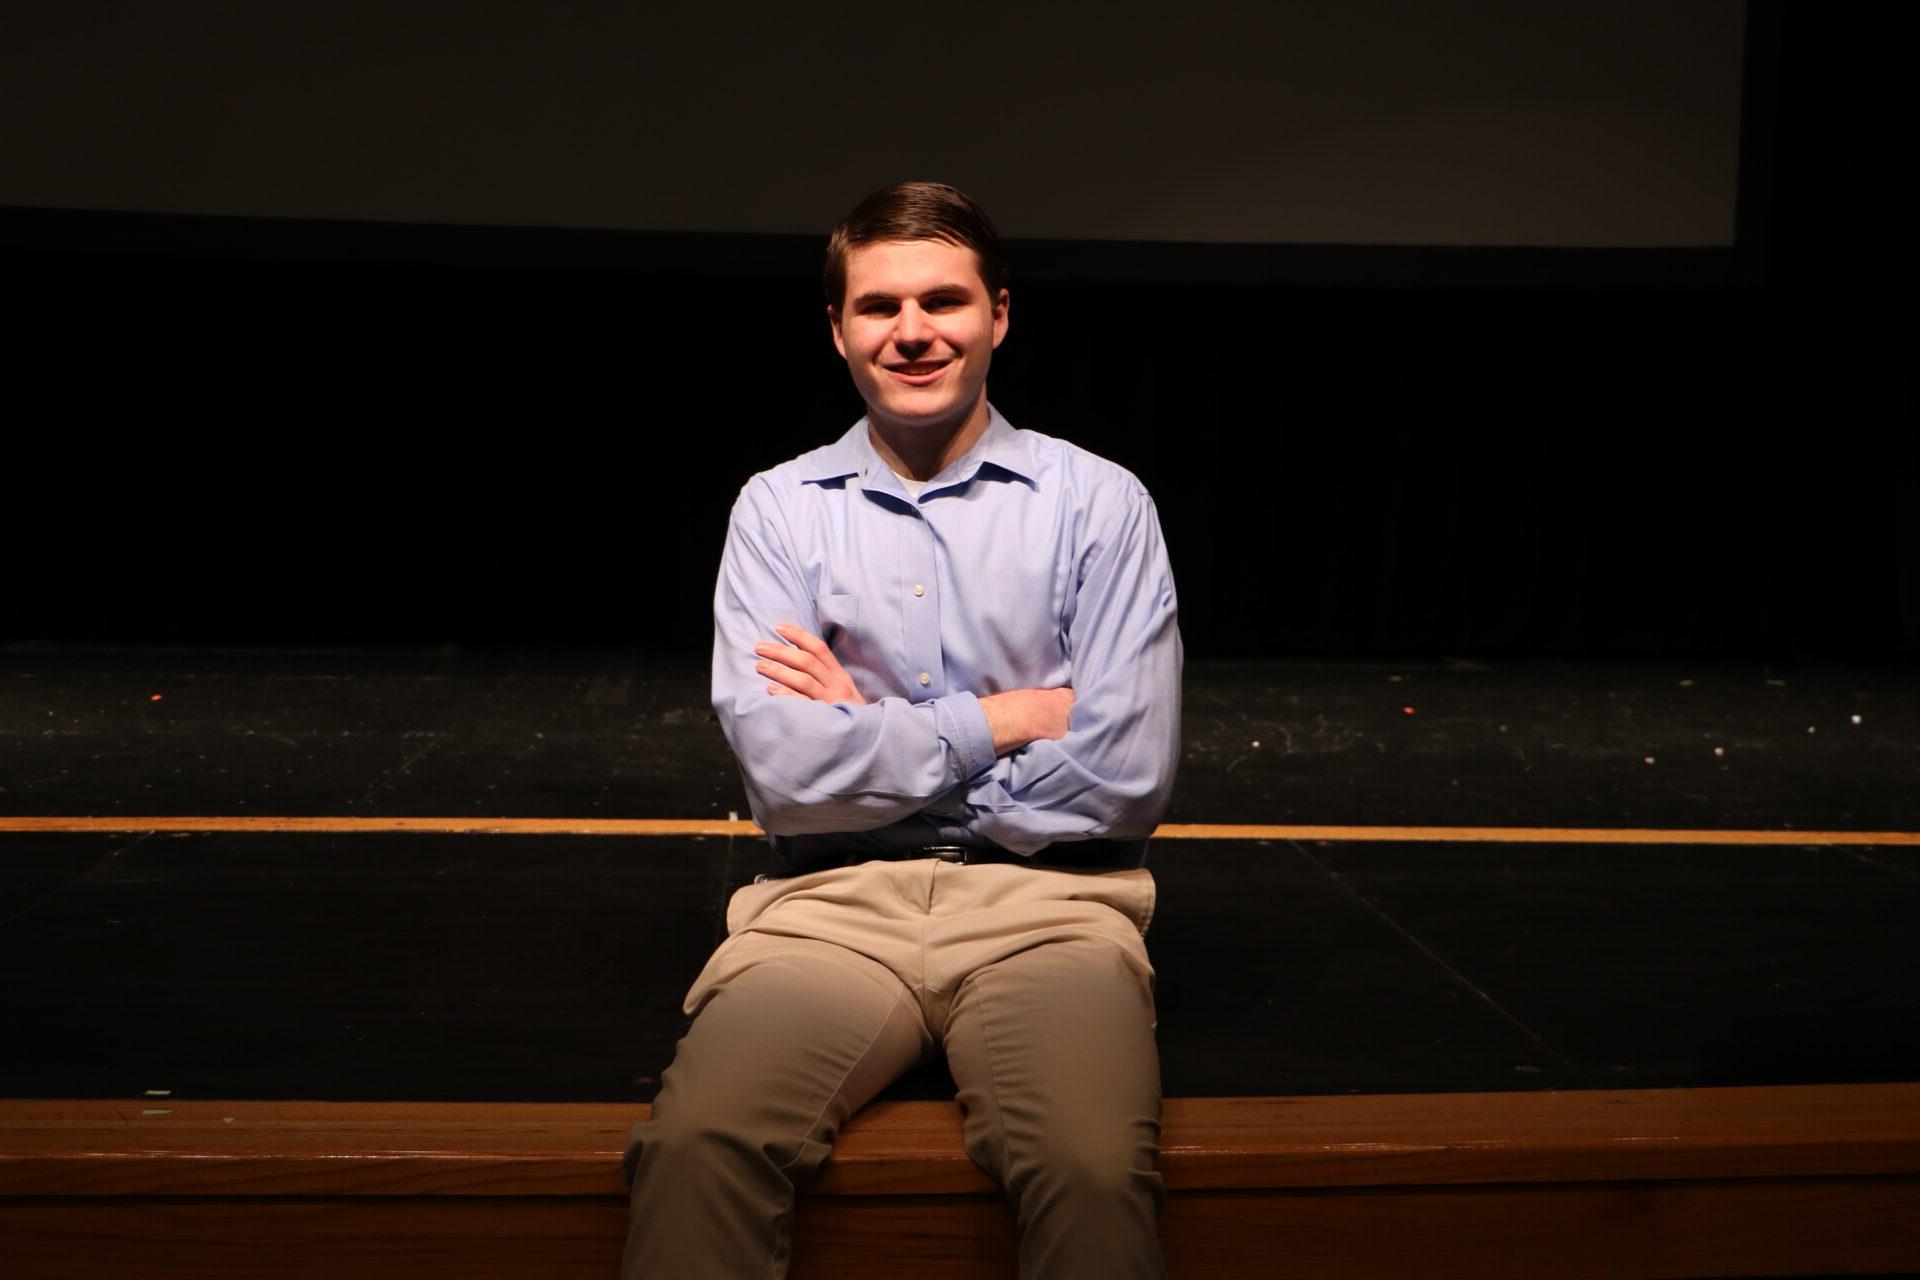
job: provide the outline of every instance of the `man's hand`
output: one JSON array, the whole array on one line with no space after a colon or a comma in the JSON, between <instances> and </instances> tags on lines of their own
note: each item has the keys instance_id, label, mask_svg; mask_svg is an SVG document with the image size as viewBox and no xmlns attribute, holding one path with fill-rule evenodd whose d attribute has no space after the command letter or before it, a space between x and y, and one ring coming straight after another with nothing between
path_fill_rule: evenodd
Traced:
<instances>
[{"instance_id":1,"label":"man's hand","mask_svg":"<svg viewBox=\"0 0 1920 1280\"><path fill-rule=\"evenodd\" d=\"M787 644L764 641L755 644L753 650L757 657L756 671L773 682L766 687L770 695L801 697L817 701L862 704L866 701L824 641L792 623L775 624L774 630Z\"/></svg>"},{"instance_id":2,"label":"man's hand","mask_svg":"<svg viewBox=\"0 0 1920 1280\"><path fill-rule=\"evenodd\" d=\"M771 681L766 687L769 695L799 697L825 702L842 702L865 705L866 701L824 641L794 624L780 623L773 629L787 644L764 641L754 644L757 672ZM1002 755L1041 739L1056 740L1066 737L1074 695L1070 686L1051 689L1019 689L983 696L979 701L991 731L995 755Z\"/></svg>"},{"instance_id":3,"label":"man's hand","mask_svg":"<svg viewBox=\"0 0 1920 1280\"><path fill-rule=\"evenodd\" d=\"M992 734L995 754L1002 755L1038 740L1059 740L1067 735L1074 694L1070 686L1051 689L1022 689L987 695L978 699Z\"/></svg>"}]
</instances>

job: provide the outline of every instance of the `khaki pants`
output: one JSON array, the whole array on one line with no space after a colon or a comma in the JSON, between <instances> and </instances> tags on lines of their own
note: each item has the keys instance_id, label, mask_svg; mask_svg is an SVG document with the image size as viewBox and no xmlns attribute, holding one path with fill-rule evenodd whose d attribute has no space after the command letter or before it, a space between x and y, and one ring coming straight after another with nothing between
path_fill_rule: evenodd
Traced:
<instances>
[{"instance_id":1,"label":"khaki pants","mask_svg":"<svg viewBox=\"0 0 1920 1280\"><path fill-rule=\"evenodd\" d=\"M796 1191L823 1163L844 1120L894 1078L943 1047L966 1114L964 1142L972 1160L1005 1187L1020 1229L1020 1273L1025 1279L1164 1277L1155 1222L1164 1195L1155 1166L1160 1104L1150 964L1142 941L1153 911L1154 885L1148 871L1076 872L926 860L870 862L746 886L729 902L727 939L710 959L685 1000L694 1021L664 1076L652 1118L634 1127L626 1154L634 1207L623 1272L627 1278L782 1277L786 1271Z\"/></svg>"}]
</instances>

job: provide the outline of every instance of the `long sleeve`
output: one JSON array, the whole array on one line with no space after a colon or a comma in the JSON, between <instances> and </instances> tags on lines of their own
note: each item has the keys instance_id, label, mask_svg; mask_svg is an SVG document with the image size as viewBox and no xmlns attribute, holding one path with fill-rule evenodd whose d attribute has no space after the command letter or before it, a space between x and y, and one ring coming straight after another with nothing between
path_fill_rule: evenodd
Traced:
<instances>
[{"instance_id":1,"label":"long sleeve","mask_svg":"<svg viewBox=\"0 0 1920 1280\"><path fill-rule=\"evenodd\" d=\"M1173 579L1152 500L1136 488L1111 532L1090 550L1079 577L1067 637L1075 699L1066 738L1039 741L996 760L990 770L971 780L957 805L950 801L933 810L950 838L966 834L1027 854L1057 840L1147 836L1164 814L1172 788L1180 745L1180 682L1183 657Z\"/></svg>"},{"instance_id":2,"label":"long sleeve","mask_svg":"<svg viewBox=\"0 0 1920 1280\"><path fill-rule=\"evenodd\" d=\"M772 638L776 622L792 622L820 635L829 634L781 508L763 477L745 488L735 506L716 587L712 701L723 731L739 761L755 820L772 835L866 831L910 818L994 762L991 735L974 693L961 691L917 703L892 695L864 705L823 703L767 694L765 678L755 672L754 642Z\"/></svg>"}]
</instances>

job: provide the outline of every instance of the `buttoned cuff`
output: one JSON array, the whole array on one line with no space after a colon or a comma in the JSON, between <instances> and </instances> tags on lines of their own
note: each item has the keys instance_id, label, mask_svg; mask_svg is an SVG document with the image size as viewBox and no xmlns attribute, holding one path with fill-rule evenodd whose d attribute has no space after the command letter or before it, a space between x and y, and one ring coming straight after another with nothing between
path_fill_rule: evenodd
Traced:
<instances>
[{"instance_id":1,"label":"buttoned cuff","mask_svg":"<svg viewBox=\"0 0 1920 1280\"><path fill-rule=\"evenodd\" d=\"M977 695L963 691L934 700L937 730L950 748L957 767L956 782L967 781L989 768L995 761L991 731Z\"/></svg>"}]
</instances>

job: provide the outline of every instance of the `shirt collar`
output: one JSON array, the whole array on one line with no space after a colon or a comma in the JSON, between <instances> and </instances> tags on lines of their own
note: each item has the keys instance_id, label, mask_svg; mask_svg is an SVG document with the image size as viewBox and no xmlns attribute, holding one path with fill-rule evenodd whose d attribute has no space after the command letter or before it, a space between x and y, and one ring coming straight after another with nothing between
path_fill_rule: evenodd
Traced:
<instances>
[{"instance_id":1,"label":"shirt collar","mask_svg":"<svg viewBox=\"0 0 1920 1280\"><path fill-rule=\"evenodd\" d=\"M952 487L972 479L988 464L1031 484L1037 481L1030 440L1017 430L989 404L989 425L970 451L928 482L928 489ZM859 474L869 488L902 489L897 478L873 448L869 433L869 420L863 417L838 440L810 454L799 477L802 483L821 483Z\"/></svg>"}]
</instances>

